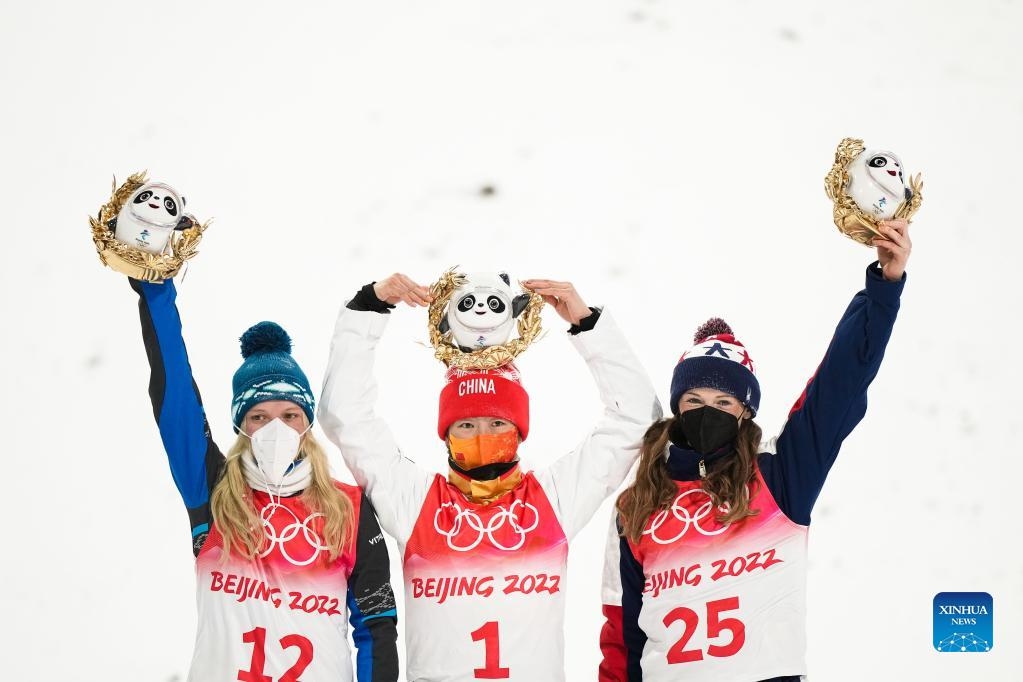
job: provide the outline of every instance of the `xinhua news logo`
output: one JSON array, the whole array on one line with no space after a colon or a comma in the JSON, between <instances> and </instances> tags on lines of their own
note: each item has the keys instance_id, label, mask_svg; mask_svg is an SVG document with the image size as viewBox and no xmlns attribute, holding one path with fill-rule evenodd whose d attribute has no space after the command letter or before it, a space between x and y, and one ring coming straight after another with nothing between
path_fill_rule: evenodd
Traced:
<instances>
[{"instance_id":1,"label":"xinhua news logo","mask_svg":"<svg viewBox=\"0 0 1023 682\"><path fill-rule=\"evenodd\" d=\"M990 651L993 646L993 601L991 595L985 592L942 592L935 596L933 602L934 623L933 628L933 643L936 650L940 652L974 653Z\"/></svg>"}]
</instances>

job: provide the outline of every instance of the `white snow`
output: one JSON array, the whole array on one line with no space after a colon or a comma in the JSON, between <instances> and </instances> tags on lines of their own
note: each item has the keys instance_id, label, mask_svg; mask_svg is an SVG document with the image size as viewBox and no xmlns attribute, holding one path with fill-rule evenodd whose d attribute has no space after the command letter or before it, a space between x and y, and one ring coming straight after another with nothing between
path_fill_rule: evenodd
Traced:
<instances>
[{"instance_id":1,"label":"white snow","mask_svg":"<svg viewBox=\"0 0 1023 682\"><path fill-rule=\"evenodd\" d=\"M1018 680L1023 671L1023 558L1017 516L1023 433L1020 403L1019 166L1023 120L1023 4L1009 0L966 2L533 1L241 3L7 2L0 4L0 185L10 218L0 279L7 389L3 394L5 488L0 639L5 680L184 680L194 639L194 588L187 520L165 462L146 392L148 374L132 291L94 255L86 220L107 198L111 180L144 168L183 192L197 217L216 217L179 289L190 355L215 434L224 448L230 443L230 378L239 363L237 336L256 320L275 319L293 335L296 357L318 387L337 308L364 283L399 270L426 283L452 265L571 280L590 302L606 304L624 326L666 400L671 369L697 326L712 314L726 317L757 362L764 395L760 424L774 434L814 369L872 254L836 233L822 186L836 143L849 134L894 151L926 180L903 308L864 421L848 440L818 503L811 530L808 627L811 680ZM566 451L589 429L599 409L589 376L549 312L548 333L519 363L532 398L533 426L522 456L537 467ZM425 348L425 313L399 309L380 351L381 404L406 451L425 466L444 467L434 427L442 369ZM598 584L609 502L572 548L566 664L570 681L595 679L601 621ZM988 591L994 596L995 646L983 655L938 654L931 645L931 599L940 591Z\"/></svg>"}]
</instances>

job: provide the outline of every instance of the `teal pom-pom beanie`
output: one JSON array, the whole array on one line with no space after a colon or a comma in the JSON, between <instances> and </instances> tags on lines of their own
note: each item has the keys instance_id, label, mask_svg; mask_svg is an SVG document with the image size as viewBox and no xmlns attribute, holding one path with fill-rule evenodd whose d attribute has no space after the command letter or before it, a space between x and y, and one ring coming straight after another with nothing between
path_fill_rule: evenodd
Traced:
<instances>
[{"instance_id":1,"label":"teal pom-pom beanie","mask_svg":"<svg viewBox=\"0 0 1023 682\"><path fill-rule=\"evenodd\" d=\"M291 354L292 342L286 331L274 322L264 321L249 328L240 338L243 362L233 377L232 420L236 430L240 429L244 415L255 405L261 402L275 400L285 400L293 402L302 408L311 424L314 419L315 400L306 376Z\"/></svg>"}]
</instances>

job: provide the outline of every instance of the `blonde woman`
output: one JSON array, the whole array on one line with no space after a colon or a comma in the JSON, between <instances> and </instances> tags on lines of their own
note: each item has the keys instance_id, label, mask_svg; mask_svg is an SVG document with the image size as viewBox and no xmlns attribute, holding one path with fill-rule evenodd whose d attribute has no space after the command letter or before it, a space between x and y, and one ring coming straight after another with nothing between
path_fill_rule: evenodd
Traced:
<instances>
[{"instance_id":1,"label":"blonde woman","mask_svg":"<svg viewBox=\"0 0 1023 682\"><path fill-rule=\"evenodd\" d=\"M130 280L138 295L143 336L151 368L150 396L175 483L187 508L196 563L198 628L189 681L238 680L245 682L384 682L397 680L396 619L387 552L372 508L359 489L332 479L325 453L310 431L316 405L306 376L291 355L291 338L273 322L260 322L241 336L243 363L233 377L232 417L237 438L225 458L212 438L185 349L173 282L153 284ZM357 671L354 676L346 620L350 620L357 649Z\"/></svg>"}]
</instances>

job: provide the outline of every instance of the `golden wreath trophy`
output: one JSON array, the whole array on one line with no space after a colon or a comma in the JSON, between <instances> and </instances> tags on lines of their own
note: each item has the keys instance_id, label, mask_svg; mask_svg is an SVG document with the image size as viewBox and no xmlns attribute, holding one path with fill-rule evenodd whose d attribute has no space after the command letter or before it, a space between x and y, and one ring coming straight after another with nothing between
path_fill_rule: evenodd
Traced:
<instances>
[{"instance_id":1,"label":"golden wreath trophy","mask_svg":"<svg viewBox=\"0 0 1023 682\"><path fill-rule=\"evenodd\" d=\"M192 215L184 213L185 198L166 183L148 181L146 171L131 174L119 187L114 179L111 199L100 208L96 218L89 217L93 240L101 262L114 270L131 278L159 284L175 276L185 262L195 256L202 235L209 223L200 224Z\"/></svg>"},{"instance_id":2,"label":"golden wreath trophy","mask_svg":"<svg viewBox=\"0 0 1023 682\"><path fill-rule=\"evenodd\" d=\"M447 271L430 287L433 298L428 311L428 329L435 356L448 367L460 370L491 370L510 363L541 334L541 313L544 303L540 295L528 291L515 295L512 289L510 277L505 273L483 273L463 274L452 268ZM511 339L512 332L517 329L518 337Z\"/></svg>"},{"instance_id":3,"label":"golden wreath trophy","mask_svg":"<svg viewBox=\"0 0 1023 682\"><path fill-rule=\"evenodd\" d=\"M909 178L908 188L902 162L893 152L866 149L862 140L854 138L844 138L836 148L834 165L825 177L825 192L833 202L833 217L835 224L842 233L861 244L871 246L874 238L882 235L878 229L878 223L885 220L900 219L910 220L922 203L922 183L920 174Z\"/></svg>"}]
</instances>

